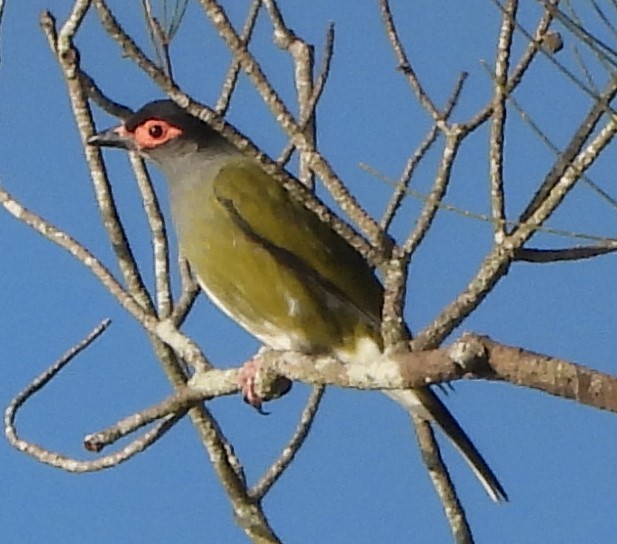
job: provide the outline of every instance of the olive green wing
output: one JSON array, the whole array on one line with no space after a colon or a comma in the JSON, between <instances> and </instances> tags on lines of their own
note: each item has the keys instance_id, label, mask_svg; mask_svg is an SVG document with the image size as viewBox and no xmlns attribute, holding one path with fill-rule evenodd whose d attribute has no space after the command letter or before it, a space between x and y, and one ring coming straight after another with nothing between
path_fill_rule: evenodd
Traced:
<instances>
[{"instance_id":1,"label":"olive green wing","mask_svg":"<svg viewBox=\"0 0 617 544\"><path fill-rule=\"evenodd\" d=\"M342 303L355 308L377 331L380 323L383 297L383 288L371 269L358 252L330 227L299 202L278 182L267 174L253 161L243 159L223 167L215 179L213 188L215 197L226 209L236 223L246 235L251 237L274 256L278 261L327 291L330 296L334 295Z\"/></svg>"}]
</instances>

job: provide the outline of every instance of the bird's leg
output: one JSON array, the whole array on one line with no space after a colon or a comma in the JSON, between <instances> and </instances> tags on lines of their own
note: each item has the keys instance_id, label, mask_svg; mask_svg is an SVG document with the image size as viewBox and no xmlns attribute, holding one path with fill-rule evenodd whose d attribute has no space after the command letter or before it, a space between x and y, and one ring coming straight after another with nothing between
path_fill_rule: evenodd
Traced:
<instances>
[{"instance_id":1,"label":"bird's leg","mask_svg":"<svg viewBox=\"0 0 617 544\"><path fill-rule=\"evenodd\" d=\"M238 373L237 381L240 387L245 402L257 409L261 414L267 413L261 410L263 402L278 398L284 395L291 389L292 383L289 379L279 373L267 365L263 367L261 356L265 351L271 351L267 348L261 348L256 355L244 364L240 369Z\"/></svg>"},{"instance_id":2,"label":"bird's leg","mask_svg":"<svg viewBox=\"0 0 617 544\"><path fill-rule=\"evenodd\" d=\"M253 358L242 365L238 374L238 382L245 402L255 408L258 412L263 413L262 408L263 400L257 392L256 388L259 371L261 367L261 362L258 358Z\"/></svg>"}]
</instances>

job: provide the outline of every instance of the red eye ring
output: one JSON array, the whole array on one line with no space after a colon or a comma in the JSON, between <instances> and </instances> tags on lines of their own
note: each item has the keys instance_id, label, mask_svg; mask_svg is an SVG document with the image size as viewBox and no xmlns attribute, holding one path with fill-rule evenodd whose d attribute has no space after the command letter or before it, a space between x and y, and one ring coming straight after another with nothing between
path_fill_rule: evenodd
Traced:
<instances>
[{"instance_id":1,"label":"red eye ring","mask_svg":"<svg viewBox=\"0 0 617 544\"><path fill-rule=\"evenodd\" d=\"M149 119L138 125L132 131L134 143L137 148L143 150L156 148L163 145L172 140L182 135L183 130L162 119Z\"/></svg>"}]
</instances>

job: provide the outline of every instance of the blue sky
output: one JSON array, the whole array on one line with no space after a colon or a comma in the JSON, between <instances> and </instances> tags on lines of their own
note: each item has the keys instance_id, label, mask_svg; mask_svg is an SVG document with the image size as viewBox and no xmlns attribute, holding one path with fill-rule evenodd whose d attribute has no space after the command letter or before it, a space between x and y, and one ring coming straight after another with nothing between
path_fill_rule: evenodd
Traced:
<instances>
[{"instance_id":1,"label":"blue sky","mask_svg":"<svg viewBox=\"0 0 617 544\"><path fill-rule=\"evenodd\" d=\"M23 437L54 450L86 459L93 458L80 447L83 436L162 399L171 391L142 331L81 264L0 210L0 366L0 404L5 405L28 382L105 316L114 320L109 332L27 405L18 422ZM602 542L616 533L617 469L613 459L617 420L614 415L506 384L461 382L447 401L501 479L512 500L504 507L492 504L458 455L444 442L444 452L479 542ZM264 502L267 513L284 542L450 542L449 531L419 456L406 414L382 395L331 389L303 451ZM0 519L3 542L28 543L47 541L104 543L243 542L244 538L189 422L182 422L148 451L120 467L95 474L71 475L38 463L0 442L0 483L4 489ZM9 1L3 22L0 73L0 183L23 203L77 238L117 272L98 214L61 74L38 27L38 13L48 7L62 20L70 3L35 1L23 6ZM431 125L399 73L382 29L376 2L284 2L288 24L320 48L328 21L336 23L337 38L331 78L319 112L319 146L372 214L382 213L390 187L358 169L361 161L394 178ZM585 262L536 266L518 263L481 308L460 328L489 334L496 340L571 360L615 374L615 256ZM437 103L445 102L460 71L471 74L455 119L463 121L489 100L490 80L480 61L493 62L499 14L490 1L470 0L461 11L446 1L413 2L392 2L413 65ZM466 285L491 243L491 226L444 212L413 262L407 316L413 329L420 329ZM270 465L291 433L309 389L297 384L290 395L268 406L270 417L258 416L235 396L209 403L253 481ZM172 50L177 81L199 100L213 103L229 58L197 6L192 6ZM546 61L540 61L516 97L558 145L565 145L589 101ZM78 39L83 65L113 98L134 108L161 94L104 35L92 13ZM505 169L510 215L520 212L554 158L513 112L509 119ZM259 345L202 298L185 327L217 365L233 366L247 359ZM475 212L488 212L487 129L483 129L464 146L447 201ZM138 194L124 154L107 152L119 209L148 283L152 285L150 244ZM582 184L572 192L550 223L553 227L615 237L617 214ZM283 135L245 79L228 119L274 155L284 146ZM258 27L254 50L285 98L292 97L290 61L271 44L265 17ZM114 2L122 21L146 44L138 3ZM590 174L611 193L616 153L611 147ZM400 236L412 225L420 204L409 199L395 228ZM420 190L430 187L437 154L433 153L414 181ZM562 247L573 242L542 234L534 241L541 247ZM575 69L571 35L565 34L566 49L559 58ZM577 4L594 29L600 30L586 3ZM539 8L529 2L522 20L532 22ZM116 121L98 111L99 126L107 127ZM243 12L234 1L233 21L242 21ZM164 202L165 188L157 173L157 186ZM524 43L519 35L515 51L520 53Z\"/></svg>"}]
</instances>

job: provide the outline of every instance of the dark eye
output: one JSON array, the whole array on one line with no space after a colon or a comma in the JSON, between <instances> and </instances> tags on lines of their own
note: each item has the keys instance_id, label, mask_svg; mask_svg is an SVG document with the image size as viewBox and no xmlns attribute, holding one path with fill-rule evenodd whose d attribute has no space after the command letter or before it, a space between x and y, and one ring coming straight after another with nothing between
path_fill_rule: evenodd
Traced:
<instances>
[{"instance_id":1,"label":"dark eye","mask_svg":"<svg viewBox=\"0 0 617 544\"><path fill-rule=\"evenodd\" d=\"M151 125L148 129L148 132L151 137L157 139L161 137L163 135L164 131L163 127L159 124L153 124L155 125Z\"/></svg>"}]
</instances>

